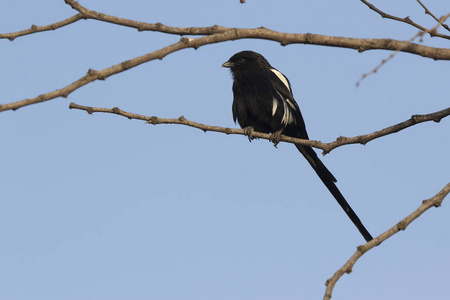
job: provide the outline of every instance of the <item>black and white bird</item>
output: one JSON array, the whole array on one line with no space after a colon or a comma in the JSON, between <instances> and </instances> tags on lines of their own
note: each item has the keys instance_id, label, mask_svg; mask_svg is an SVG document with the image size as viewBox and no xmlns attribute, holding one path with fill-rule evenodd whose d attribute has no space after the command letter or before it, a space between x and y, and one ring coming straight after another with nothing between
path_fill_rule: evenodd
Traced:
<instances>
[{"instance_id":1,"label":"black and white bird","mask_svg":"<svg viewBox=\"0 0 450 300\"><path fill-rule=\"evenodd\" d=\"M234 55L226 62L222 66L230 69L234 80L233 85L233 92L234 98L232 106L233 118L242 128L246 128L250 135L252 130L272 134L275 141L282 134L296 138L309 139L303 118L298 105L294 99L290 82L282 73L270 65L268 61L260 54L252 51L242 51ZM367 242L373 238L343 196L335 184L337 180L325 166L311 147L296 144L297 148L305 158L360 232Z\"/></svg>"}]
</instances>

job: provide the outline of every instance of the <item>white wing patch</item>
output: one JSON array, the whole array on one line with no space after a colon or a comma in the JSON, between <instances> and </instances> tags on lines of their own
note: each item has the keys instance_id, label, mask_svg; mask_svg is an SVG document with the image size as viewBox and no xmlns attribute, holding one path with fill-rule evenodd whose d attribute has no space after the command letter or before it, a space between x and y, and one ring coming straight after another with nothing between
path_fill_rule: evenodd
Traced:
<instances>
[{"instance_id":1,"label":"white wing patch","mask_svg":"<svg viewBox=\"0 0 450 300\"><path fill-rule=\"evenodd\" d=\"M272 115L273 116L275 115L278 105L278 101L274 96L273 100Z\"/></svg>"},{"instance_id":2,"label":"white wing patch","mask_svg":"<svg viewBox=\"0 0 450 300\"><path fill-rule=\"evenodd\" d=\"M290 99L286 98L284 98L277 90L277 92L281 99L283 104L283 116L281 122L285 127L289 124L297 122L296 121L293 113L296 109L295 105L294 104ZM286 87L290 92L291 90L289 83L287 79L282 73L277 70L273 68L271 69L270 69L277 77ZM273 117L275 115L278 105L278 101L275 97L273 100L272 115Z\"/></svg>"},{"instance_id":3,"label":"white wing patch","mask_svg":"<svg viewBox=\"0 0 450 300\"><path fill-rule=\"evenodd\" d=\"M295 107L289 99L286 99L277 91L278 94L282 100L283 106L283 114L281 122L285 127L289 124L294 123L296 122L294 116L290 107L295 110ZM274 97L273 102L272 117L275 113L278 105L278 100Z\"/></svg>"},{"instance_id":4,"label":"white wing patch","mask_svg":"<svg viewBox=\"0 0 450 300\"><path fill-rule=\"evenodd\" d=\"M284 111L284 113L281 122L285 126L289 125L287 124L295 123L295 119L290 108L288 106L287 101L283 101Z\"/></svg>"},{"instance_id":5,"label":"white wing patch","mask_svg":"<svg viewBox=\"0 0 450 300\"><path fill-rule=\"evenodd\" d=\"M273 68L271 69L270 69L283 83L287 88L290 92L291 90L289 83L287 79L282 73L277 70Z\"/></svg>"}]
</instances>

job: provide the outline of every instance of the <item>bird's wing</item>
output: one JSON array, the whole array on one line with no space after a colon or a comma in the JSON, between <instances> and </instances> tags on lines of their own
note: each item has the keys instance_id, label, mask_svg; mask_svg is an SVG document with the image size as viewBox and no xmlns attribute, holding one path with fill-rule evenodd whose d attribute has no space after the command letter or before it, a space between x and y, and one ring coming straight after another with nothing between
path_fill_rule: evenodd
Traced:
<instances>
[{"instance_id":1,"label":"bird's wing","mask_svg":"<svg viewBox=\"0 0 450 300\"><path fill-rule=\"evenodd\" d=\"M281 103L283 108L283 113L282 122L285 127L289 125L297 125L295 126L298 130L298 137L304 138L308 138L303 118L300 109L293 96L292 89L289 80L280 72L276 69L272 68L269 73L269 77L273 87L275 91L274 95L272 116L273 116Z\"/></svg>"}]
</instances>

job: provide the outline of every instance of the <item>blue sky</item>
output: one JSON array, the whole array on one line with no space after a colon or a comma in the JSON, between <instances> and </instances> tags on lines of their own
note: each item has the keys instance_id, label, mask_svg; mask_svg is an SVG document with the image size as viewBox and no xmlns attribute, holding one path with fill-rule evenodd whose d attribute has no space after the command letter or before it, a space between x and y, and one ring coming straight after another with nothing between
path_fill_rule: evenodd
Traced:
<instances>
[{"instance_id":1,"label":"blue sky","mask_svg":"<svg viewBox=\"0 0 450 300\"><path fill-rule=\"evenodd\" d=\"M353 50L305 45L282 46L271 41L241 40L181 51L79 89L70 96L0 114L2 134L0 181L0 300L136 299L247 299L322 299L326 282L364 240L293 145L281 143L276 149L265 139L249 143L246 137L212 133L174 125L150 125L110 114L93 114L68 109L69 102L98 107L116 107L138 114L171 118L182 116L206 124L233 127L231 76L221 65L235 52L250 49L262 54L290 79L297 102L302 110L311 138L327 142L339 137L369 133L408 119L413 114L431 113L448 107L448 63L401 53L356 88L356 82L391 53L384 51L357 52ZM373 236L384 232L442 189L449 182L450 118L439 122L422 124L366 144L340 147L323 157L323 161L338 179L338 186ZM407 40L418 32L408 25L383 19L358 1L250 1L243 6L237 1L91 1L79 2L89 8L120 17L175 26L196 26L265 27L280 31L367 38L391 38ZM178 41L180 37L129 29L88 19L54 31L20 37L13 41L1 40L0 104L17 101L61 88L83 76L89 68L102 69ZM336 286L332 299L448 299L447 281L450 276L450 218L447 198L440 209L432 208L407 229L366 254ZM59 21L77 13L62 1L12 1L0 4L0 33L7 33ZM401 17L407 16L429 28L435 24L415 1L397 1L389 4L378 2L381 9ZM429 7L438 17L450 12L449 1L434 1ZM448 48L448 41L425 37L424 44Z\"/></svg>"}]
</instances>

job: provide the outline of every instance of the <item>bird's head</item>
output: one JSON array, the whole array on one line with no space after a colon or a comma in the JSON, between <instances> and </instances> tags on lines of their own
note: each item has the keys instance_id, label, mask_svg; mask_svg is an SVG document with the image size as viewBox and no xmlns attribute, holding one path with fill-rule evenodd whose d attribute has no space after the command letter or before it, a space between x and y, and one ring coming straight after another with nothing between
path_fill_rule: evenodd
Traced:
<instances>
[{"instance_id":1,"label":"bird's head","mask_svg":"<svg viewBox=\"0 0 450 300\"><path fill-rule=\"evenodd\" d=\"M268 62L261 54L251 51L243 51L235 54L226 62L221 66L223 67L230 68L232 72L239 70L248 70L256 68L272 68Z\"/></svg>"}]
</instances>

